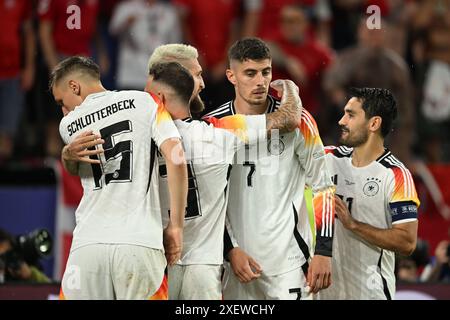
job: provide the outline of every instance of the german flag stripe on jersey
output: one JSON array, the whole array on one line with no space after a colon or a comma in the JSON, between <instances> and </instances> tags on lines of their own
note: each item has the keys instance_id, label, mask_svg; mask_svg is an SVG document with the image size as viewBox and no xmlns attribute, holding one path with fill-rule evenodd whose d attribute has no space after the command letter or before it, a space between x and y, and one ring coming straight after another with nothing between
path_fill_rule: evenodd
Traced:
<instances>
[{"instance_id":1,"label":"german flag stripe on jersey","mask_svg":"<svg viewBox=\"0 0 450 320\"><path fill-rule=\"evenodd\" d=\"M330 180L328 184L324 184L324 179L316 179L316 186L311 186L313 190L313 206L316 229L316 244L315 253L317 254L329 256L331 255L331 247L332 243L334 218L335 202L334 197L335 189ZM316 122L309 112L304 109L303 108L299 128L305 140L305 148L310 148L313 159L312 161L324 161L325 152L319 133Z\"/></svg>"},{"instance_id":2,"label":"german flag stripe on jersey","mask_svg":"<svg viewBox=\"0 0 450 320\"><path fill-rule=\"evenodd\" d=\"M247 143L249 139L248 134L248 126L246 121L246 117L243 115L238 114L238 115L227 116L219 119L214 117L209 117L204 120L211 124L216 128L224 129L229 131L238 137L243 142Z\"/></svg>"},{"instance_id":3,"label":"german flag stripe on jersey","mask_svg":"<svg viewBox=\"0 0 450 320\"><path fill-rule=\"evenodd\" d=\"M333 237L334 212L335 208L334 197L334 191L333 187L328 189L314 194L313 201L314 214L315 218L317 235L324 237Z\"/></svg>"},{"instance_id":4,"label":"german flag stripe on jersey","mask_svg":"<svg viewBox=\"0 0 450 320\"><path fill-rule=\"evenodd\" d=\"M154 294L148 299L151 300L168 300L168 282L167 277L168 276L164 275L163 280L160 287L155 294Z\"/></svg>"},{"instance_id":5,"label":"german flag stripe on jersey","mask_svg":"<svg viewBox=\"0 0 450 320\"><path fill-rule=\"evenodd\" d=\"M158 126L161 122L168 121L172 121L172 119L169 113L166 109L163 103L159 98L158 96L151 93L149 93L152 97L155 102L158 106L156 116L156 123Z\"/></svg>"},{"instance_id":6,"label":"german flag stripe on jersey","mask_svg":"<svg viewBox=\"0 0 450 320\"><path fill-rule=\"evenodd\" d=\"M313 144L322 143L317 127L317 125L315 121L312 117L310 113L304 109L302 111L300 125L299 123L299 128L303 135L305 139L307 147Z\"/></svg>"},{"instance_id":7,"label":"german flag stripe on jersey","mask_svg":"<svg viewBox=\"0 0 450 320\"><path fill-rule=\"evenodd\" d=\"M401 202L410 201L414 202L418 207L420 204L412 176L409 170L399 161L393 156L390 156L384 159L387 162L392 165L391 170L393 171L395 180L395 185L390 199L390 203L397 202Z\"/></svg>"}]
</instances>

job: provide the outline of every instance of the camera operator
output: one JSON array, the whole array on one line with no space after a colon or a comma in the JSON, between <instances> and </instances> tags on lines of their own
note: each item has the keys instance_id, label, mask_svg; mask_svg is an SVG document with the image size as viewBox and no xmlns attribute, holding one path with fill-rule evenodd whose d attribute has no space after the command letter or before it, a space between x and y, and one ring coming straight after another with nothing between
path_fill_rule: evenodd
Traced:
<instances>
[{"instance_id":1,"label":"camera operator","mask_svg":"<svg viewBox=\"0 0 450 320\"><path fill-rule=\"evenodd\" d=\"M442 240L437 246L435 252L435 256L431 263L426 266L422 274L421 279L424 282L437 282L450 283L450 242L446 240Z\"/></svg>"},{"instance_id":2,"label":"camera operator","mask_svg":"<svg viewBox=\"0 0 450 320\"><path fill-rule=\"evenodd\" d=\"M27 263L23 253L18 249L17 242L13 236L4 230L0 228L0 283L3 279L5 282L14 281L26 282L45 283L50 283L51 281L43 272L39 270L37 266Z\"/></svg>"}]
</instances>

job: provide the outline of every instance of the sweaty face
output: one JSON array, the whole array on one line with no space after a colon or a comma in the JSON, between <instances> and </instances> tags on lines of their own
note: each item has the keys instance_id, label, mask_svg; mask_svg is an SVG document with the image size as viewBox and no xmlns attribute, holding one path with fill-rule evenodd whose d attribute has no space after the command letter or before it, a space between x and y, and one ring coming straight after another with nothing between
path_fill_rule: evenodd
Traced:
<instances>
[{"instance_id":1,"label":"sweaty face","mask_svg":"<svg viewBox=\"0 0 450 320\"><path fill-rule=\"evenodd\" d=\"M363 144L368 140L369 134L369 120L367 120L365 116L365 112L362 107L362 102L356 98L352 97L345 106L344 110L344 114L339 123L341 130L340 143L346 146L351 147L357 147Z\"/></svg>"},{"instance_id":2,"label":"sweaty face","mask_svg":"<svg viewBox=\"0 0 450 320\"><path fill-rule=\"evenodd\" d=\"M257 60L259 61L251 60L246 60L243 62L235 61L231 61L231 69L227 69L227 76L229 80L235 87L236 97L243 100L250 105L261 105L266 103L269 87L272 77L271 59Z\"/></svg>"},{"instance_id":3,"label":"sweaty face","mask_svg":"<svg viewBox=\"0 0 450 320\"><path fill-rule=\"evenodd\" d=\"M53 86L52 91L54 98L55 102L60 106L65 117L70 111L72 111L83 102L82 98L66 83L58 83Z\"/></svg>"}]
</instances>

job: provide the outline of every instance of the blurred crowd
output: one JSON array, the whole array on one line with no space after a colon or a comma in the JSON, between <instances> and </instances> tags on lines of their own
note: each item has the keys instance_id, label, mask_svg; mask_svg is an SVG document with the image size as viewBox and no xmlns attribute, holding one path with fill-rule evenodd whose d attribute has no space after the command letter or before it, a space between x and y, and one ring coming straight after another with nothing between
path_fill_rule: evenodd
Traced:
<instances>
[{"instance_id":1,"label":"blurred crowd","mask_svg":"<svg viewBox=\"0 0 450 320\"><path fill-rule=\"evenodd\" d=\"M435 249L434 254L435 255L429 256L429 246L427 241L419 240L415 252L409 257L397 257L396 266L396 277L399 282L408 283L450 283L450 242L446 240L441 240Z\"/></svg>"},{"instance_id":2,"label":"blurred crowd","mask_svg":"<svg viewBox=\"0 0 450 320\"><path fill-rule=\"evenodd\" d=\"M291 78L299 87L304 106L315 116L325 144L337 144L338 120L341 116L348 88L352 86L384 87L392 90L399 102L399 115L395 130L388 145L397 156L407 164L417 158L429 163L450 162L450 148L447 136L450 131L450 0L220 0L214 1L192 0L1 0L0 6L0 167L18 161L33 163L52 157L59 157L62 145L57 127L63 114L53 101L47 86L49 72L62 58L73 55L85 55L94 57L101 67L103 81L109 89L142 89L145 83L148 59L154 48L162 44L178 42L189 43L198 48L206 86L202 94L208 112L233 97L233 89L225 77L227 48L236 39L247 36L258 36L269 43L273 54L273 78Z\"/></svg>"}]
</instances>

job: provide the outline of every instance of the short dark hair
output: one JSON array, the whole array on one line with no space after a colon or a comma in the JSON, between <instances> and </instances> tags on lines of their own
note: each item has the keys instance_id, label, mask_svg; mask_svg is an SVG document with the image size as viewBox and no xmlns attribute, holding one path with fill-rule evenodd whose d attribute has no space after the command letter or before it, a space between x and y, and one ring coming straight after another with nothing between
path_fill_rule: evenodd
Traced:
<instances>
[{"instance_id":1,"label":"short dark hair","mask_svg":"<svg viewBox=\"0 0 450 320\"><path fill-rule=\"evenodd\" d=\"M230 48L228 52L228 56L229 60L236 60L242 62L249 60L255 60L272 59L271 54L269 49L265 42L258 38L250 37L252 38L246 38L236 41Z\"/></svg>"},{"instance_id":2,"label":"short dark hair","mask_svg":"<svg viewBox=\"0 0 450 320\"><path fill-rule=\"evenodd\" d=\"M49 89L51 90L55 84L67 75L75 71L80 71L87 74L91 77L96 80L100 80L100 70L98 65L94 61L89 58L81 56L74 56L67 58L60 62L51 73L49 84Z\"/></svg>"},{"instance_id":3,"label":"short dark hair","mask_svg":"<svg viewBox=\"0 0 450 320\"><path fill-rule=\"evenodd\" d=\"M362 101L362 107L365 112L366 119L369 119L374 116L379 116L382 118L381 131L383 137L385 137L392 131L394 122L397 116L397 110L396 101L393 95L388 89L376 88L350 88L350 95Z\"/></svg>"},{"instance_id":4,"label":"short dark hair","mask_svg":"<svg viewBox=\"0 0 450 320\"><path fill-rule=\"evenodd\" d=\"M188 104L192 96L193 91L194 87L194 80L190 72L179 63L177 62L165 62L161 63L155 63L149 70L149 75L153 76L154 81L158 81L171 87L180 97L181 101Z\"/></svg>"}]
</instances>

